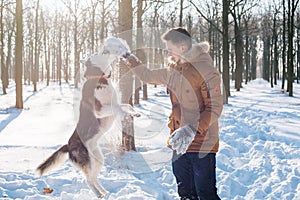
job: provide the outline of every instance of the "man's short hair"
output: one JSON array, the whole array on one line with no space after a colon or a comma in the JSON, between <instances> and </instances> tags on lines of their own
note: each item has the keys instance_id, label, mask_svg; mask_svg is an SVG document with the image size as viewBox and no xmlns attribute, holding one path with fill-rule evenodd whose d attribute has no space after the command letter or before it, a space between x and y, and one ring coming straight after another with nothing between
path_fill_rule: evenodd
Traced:
<instances>
[{"instance_id":1,"label":"man's short hair","mask_svg":"<svg viewBox=\"0 0 300 200\"><path fill-rule=\"evenodd\" d=\"M176 27L178 28L173 28L164 33L161 37L162 40L165 41L171 41L173 44L178 45L186 45L188 48L189 50L192 46L192 41L190 33L185 29L181 27Z\"/></svg>"}]
</instances>

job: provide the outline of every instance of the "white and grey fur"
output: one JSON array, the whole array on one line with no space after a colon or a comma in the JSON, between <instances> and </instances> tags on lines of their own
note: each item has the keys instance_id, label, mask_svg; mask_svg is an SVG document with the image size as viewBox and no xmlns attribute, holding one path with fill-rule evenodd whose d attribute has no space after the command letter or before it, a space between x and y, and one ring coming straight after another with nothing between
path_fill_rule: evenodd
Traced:
<instances>
[{"instance_id":1,"label":"white and grey fur","mask_svg":"<svg viewBox=\"0 0 300 200\"><path fill-rule=\"evenodd\" d=\"M98 144L99 140L103 134L110 130L114 122L114 120L127 115L136 116L140 115L128 104L119 104L116 91L110 78L111 68L112 62L118 58L130 53L127 43L121 39L112 37L107 39L104 43L103 47L99 54L94 54L84 62L86 69L85 74L86 80L82 88L82 97L80 102L79 117L76 128L74 131L67 144L62 146L45 161L37 167L37 171L40 176L43 175L64 161L67 154L72 163L85 174L88 185L98 198L103 198L108 192L97 182L97 177L103 165L104 158Z\"/></svg>"}]
</instances>

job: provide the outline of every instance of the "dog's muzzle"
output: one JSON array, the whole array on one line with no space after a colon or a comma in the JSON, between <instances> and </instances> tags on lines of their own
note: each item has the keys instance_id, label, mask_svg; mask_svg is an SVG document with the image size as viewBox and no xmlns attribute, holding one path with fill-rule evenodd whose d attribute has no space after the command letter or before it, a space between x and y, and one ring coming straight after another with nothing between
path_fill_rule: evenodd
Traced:
<instances>
[{"instance_id":1,"label":"dog's muzzle","mask_svg":"<svg viewBox=\"0 0 300 200\"><path fill-rule=\"evenodd\" d=\"M110 51L106 49L105 48L102 52L102 55L109 54L110 54Z\"/></svg>"},{"instance_id":2,"label":"dog's muzzle","mask_svg":"<svg viewBox=\"0 0 300 200\"><path fill-rule=\"evenodd\" d=\"M129 57L131 54L130 52L126 52L123 56L125 58Z\"/></svg>"}]
</instances>

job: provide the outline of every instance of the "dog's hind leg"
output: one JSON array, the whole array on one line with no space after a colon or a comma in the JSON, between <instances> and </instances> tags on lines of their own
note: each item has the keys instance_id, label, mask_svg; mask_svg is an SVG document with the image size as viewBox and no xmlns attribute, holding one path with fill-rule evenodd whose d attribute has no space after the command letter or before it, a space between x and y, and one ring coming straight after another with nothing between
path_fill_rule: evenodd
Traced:
<instances>
[{"instance_id":1,"label":"dog's hind leg","mask_svg":"<svg viewBox=\"0 0 300 200\"><path fill-rule=\"evenodd\" d=\"M98 197L102 198L108 193L98 182L97 177L103 165L104 159L102 152L98 148L96 140L93 139L88 142L87 149L88 149L91 162L91 165L90 170L87 175L88 184L92 186L89 187L96 189L97 189L100 194L100 197L99 195L95 193Z\"/></svg>"},{"instance_id":2,"label":"dog's hind leg","mask_svg":"<svg viewBox=\"0 0 300 200\"><path fill-rule=\"evenodd\" d=\"M93 167L95 164L94 160L94 156L92 155L91 154L90 146L86 147L83 143L76 130L75 131L75 132L70 139L68 145L69 152L69 156L71 161L74 165L76 167L82 171L86 177L87 183L89 187L94 193L97 197L101 198L104 196L94 184L93 171Z\"/></svg>"},{"instance_id":3,"label":"dog's hind leg","mask_svg":"<svg viewBox=\"0 0 300 200\"><path fill-rule=\"evenodd\" d=\"M89 187L98 198L103 198L105 195L101 193L97 187L95 185L95 178L93 173L91 169L91 165L93 165L92 162L90 166L85 166L82 170L84 173L85 174L87 183Z\"/></svg>"},{"instance_id":4,"label":"dog's hind leg","mask_svg":"<svg viewBox=\"0 0 300 200\"><path fill-rule=\"evenodd\" d=\"M98 174L99 174L101 169L103 165L102 161L99 160L96 158L95 157L94 164L91 171L92 171L92 176L94 185L103 195L104 196L109 192L103 188L99 183L97 179Z\"/></svg>"}]
</instances>

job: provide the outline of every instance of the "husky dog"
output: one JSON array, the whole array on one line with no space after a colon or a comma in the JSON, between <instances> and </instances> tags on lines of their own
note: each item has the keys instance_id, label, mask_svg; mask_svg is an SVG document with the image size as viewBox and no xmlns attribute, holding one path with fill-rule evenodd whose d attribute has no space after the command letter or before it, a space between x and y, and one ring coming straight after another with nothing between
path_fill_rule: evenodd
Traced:
<instances>
[{"instance_id":1,"label":"husky dog","mask_svg":"<svg viewBox=\"0 0 300 200\"><path fill-rule=\"evenodd\" d=\"M37 167L37 171L40 177L64 161L67 154L72 163L85 174L88 185L98 198L103 198L108 192L97 182L97 176L103 165L103 156L98 144L100 137L112 127L114 120L121 116L140 116L129 104L119 104L116 92L113 86L110 77L112 61L127 55L130 53L127 43L121 39L112 37L107 39L104 44L100 53L93 55L84 61L86 68L85 75L86 80L82 88L82 97L80 102L79 117L76 128L74 131L67 144L62 146L45 161Z\"/></svg>"}]
</instances>

